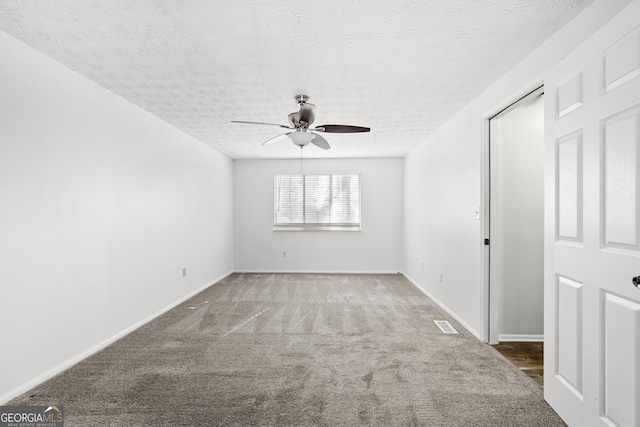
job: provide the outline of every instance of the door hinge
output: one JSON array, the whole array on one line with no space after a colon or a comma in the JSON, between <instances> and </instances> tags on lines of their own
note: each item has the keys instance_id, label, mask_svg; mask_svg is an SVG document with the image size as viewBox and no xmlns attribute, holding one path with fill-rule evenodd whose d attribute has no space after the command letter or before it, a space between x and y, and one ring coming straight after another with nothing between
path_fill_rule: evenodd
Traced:
<instances>
[{"instance_id":1,"label":"door hinge","mask_svg":"<svg viewBox=\"0 0 640 427\"><path fill-rule=\"evenodd\" d=\"M490 245L490 239L486 238L488 239L484 239L484 245Z\"/></svg>"}]
</instances>

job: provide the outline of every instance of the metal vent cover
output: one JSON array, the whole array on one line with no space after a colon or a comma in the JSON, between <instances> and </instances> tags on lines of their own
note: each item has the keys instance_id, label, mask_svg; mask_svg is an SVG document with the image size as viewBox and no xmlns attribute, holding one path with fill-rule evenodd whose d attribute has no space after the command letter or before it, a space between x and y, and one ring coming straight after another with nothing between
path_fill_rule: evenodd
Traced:
<instances>
[{"instance_id":1,"label":"metal vent cover","mask_svg":"<svg viewBox=\"0 0 640 427\"><path fill-rule=\"evenodd\" d=\"M443 333L448 334L458 334L458 333L448 321L444 320L434 320L434 322L440 329Z\"/></svg>"}]
</instances>

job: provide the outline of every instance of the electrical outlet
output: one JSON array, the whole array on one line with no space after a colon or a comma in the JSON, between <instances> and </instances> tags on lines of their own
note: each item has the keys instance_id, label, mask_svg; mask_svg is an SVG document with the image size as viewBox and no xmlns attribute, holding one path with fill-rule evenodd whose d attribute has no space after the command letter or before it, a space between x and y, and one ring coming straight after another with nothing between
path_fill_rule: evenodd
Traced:
<instances>
[{"instance_id":1,"label":"electrical outlet","mask_svg":"<svg viewBox=\"0 0 640 427\"><path fill-rule=\"evenodd\" d=\"M186 277L187 273L187 268L185 267L183 268L182 269L182 276L183 278Z\"/></svg>"},{"instance_id":2,"label":"electrical outlet","mask_svg":"<svg viewBox=\"0 0 640 427\"><path fill-rule=\"evenodd\" d=\"M287 252L285 249L282 253L283 258L284 257L287 257Z\"/></svg>"},{"instance_id":3,"label":"electrical outlet","mask_svg":"<svg viewBox=\"0 0 640 427\"><path fill-rule=\"evenodd\" d=\"M443 273L441 272L439 272L439 279L442 284L443 282Z\"/></svg>"}]
</instances>

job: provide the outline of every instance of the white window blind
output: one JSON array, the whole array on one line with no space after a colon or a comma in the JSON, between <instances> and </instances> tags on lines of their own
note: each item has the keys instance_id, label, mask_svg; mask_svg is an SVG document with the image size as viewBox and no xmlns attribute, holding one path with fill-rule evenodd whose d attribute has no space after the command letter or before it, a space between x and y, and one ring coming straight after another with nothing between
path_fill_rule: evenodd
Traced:
<instances>
[{"instance_id":1,"label":"white window blind","mask_svg":"<svg viewBox=\"0 0 640 427\"><path fill-rule=\"evenodd\" d=\"M360 174L344 174L342 175L276 175L274 181L274 229L279 230L287 229L338 230L360 230Z\"/></svg>"}]
</instances>

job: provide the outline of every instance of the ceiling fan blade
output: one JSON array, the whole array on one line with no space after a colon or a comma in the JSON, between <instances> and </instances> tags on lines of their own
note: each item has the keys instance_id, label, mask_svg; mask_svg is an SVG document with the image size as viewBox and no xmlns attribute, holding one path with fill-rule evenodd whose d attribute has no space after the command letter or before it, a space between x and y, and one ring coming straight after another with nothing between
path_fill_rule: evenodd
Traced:
<instances>
[{"instance_id":1,"label":"ceiling fan blade","mask_svg":"<svg viewBox=\"0 0 640 427\"><path fill-rule=\"evenodd\" d=\"M350 133L365 132L369 132L371 128L366 127L347 125L340 125L330 124L328 125L323 125L319 126L311 130L316 131L330 133Z\"/></svg>"},{"instance_id":2,"label":"ceiling fan blade","mask_svg":"<svg viewBox=\"0 0 640 427\"><path fill-rule=\"evenodd\" d=\"M292 132L286 132L288 133L281 134L274 137L262 143L262 145L269 145L278 142L287 138L287 136Z\"/></svg>"},{"instance_id":3,"label":"ceiling fan blade","mask_svg":"<svg viewBox=\"0 0 640 427\"><path fill-rule=\"evenodd\" d=\"M328 142L321 136L315 133L311 132L314 136L314 137L311 141L311 143L325 150L330 149L330 146Z\"/></svg>"},{"instance_id":4,"label":"ceiling fan blade","mask_svg":"<svg viewBox=\"0 0 640 427\"><path fill-rule=\"evenodd\" d=\"M282 128L289 129L294 129L291 127L279 124L262 122L244 121L233 120L230 122L235 123L248 124L252 124L267 125L278 126Z\"/></svg>"},{"instance_id":5,"label":"ceiling fan blade","mask_svg":"<svg viewBox=\"0 0 640 427\"><path fill-rule=\"evenodd\" d=\"M306 125L311 125L315 119L315 105L306 103L300 105L300 109L297 115L298 122L304 122L308 124Z\"/></svg>"}]
</instances>

